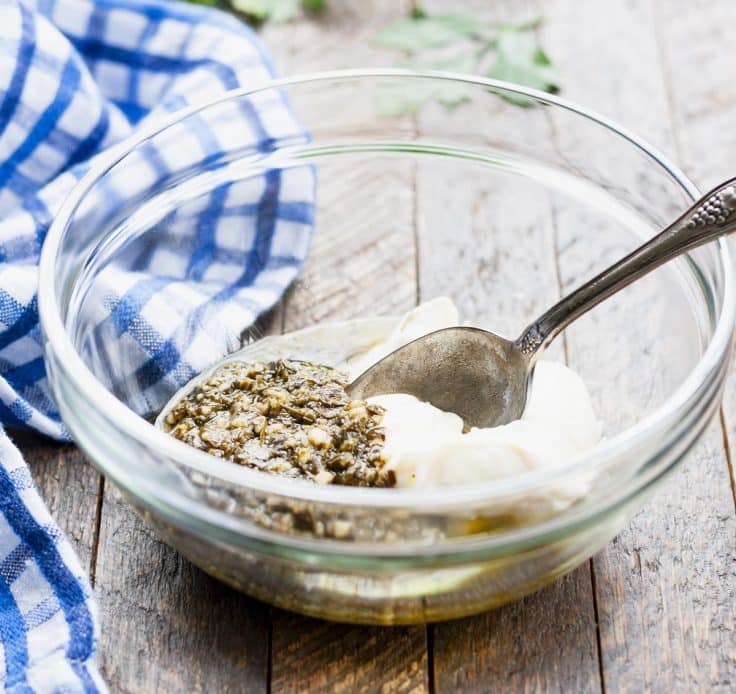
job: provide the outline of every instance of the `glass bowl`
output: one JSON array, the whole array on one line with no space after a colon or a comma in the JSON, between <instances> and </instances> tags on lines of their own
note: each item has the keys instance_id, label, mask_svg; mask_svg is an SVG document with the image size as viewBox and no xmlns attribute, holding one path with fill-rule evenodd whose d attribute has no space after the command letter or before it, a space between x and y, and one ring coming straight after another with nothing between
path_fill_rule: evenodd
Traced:
<instances>
[{"instance_id":1,"label":"glass bowl","mask_svg":"<svg viewBox=\"0 0 736 694\"><path fill-rule=\"evenodd\" d=\"M282 80L251 91L236 91L152 125L99 159L65 202L48 235L41 258L39 300L50 384L68 430L95 466L115 484L165 540L205 571L258 598L292 610L335 620L384 624L413 623L464 616L516 599L574 568L607 543L642 505L649 491L683 460L716 410L727 368L734 322L733 276L726 242L713 243L669 264L609 300L571 327L551 348L551 357L565 358L586 381L604 428L604 440L592 453L561 468L467 486L438 489L376 489L324 486L269 476L197 451L159 431L150 423L168 398L197 370L269 331L292 330L325 321L396 315L434 296L451 296L467 321L511 337L560 295L634 247L676 216L698 192L685 176L642 141L597 115L554 97L505 83L454 74L375 70L311 75ZM258 306L277 305L255 328L247 297L234 308L219 290L232 280L232 258L264 263L264 248L280 261L254 283ZM213 320L194 302L167 299L166 286L183 281L225 309ZM281 204L277 216L291 225L291 241L279 248L254 211ZM207 349L196 349L196 369L179 369L175 351L205 333ZM262 113L275 105L291 117L261 121L259 133L243 125L244 114ZM152 377L146 369L152 350L173 366ZM150 338L146 321L168 325L177 339ZM290 281L307 251L307 262L285 299L278 302L278 284ZM221 258L220 233L241 245ZM210 246L191 240L208 223Z\"/></svg>"}]
</instances>

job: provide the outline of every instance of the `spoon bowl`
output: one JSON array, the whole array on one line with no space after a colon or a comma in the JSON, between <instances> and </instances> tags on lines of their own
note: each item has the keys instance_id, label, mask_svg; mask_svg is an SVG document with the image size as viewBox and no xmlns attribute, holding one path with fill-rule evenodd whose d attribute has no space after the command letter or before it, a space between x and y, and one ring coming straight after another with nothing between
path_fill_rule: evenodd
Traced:
<instances>
[{"instance_id":1,"label":"spoon bowl","mask_svg":"<svg viewBox=\"0 0 736 694\"><path fill-rule=\"evenodd\" d=\"M353 381L348 388L352 398L362 398L393 392L408 393L443 410L456 413L462 418L467 428L496 426L519 418L525 407L531 374L528 360L515 343L490 332L478 328L452 327L429 333L401 347L378 362Z\"/></svg>"}]
</instances>

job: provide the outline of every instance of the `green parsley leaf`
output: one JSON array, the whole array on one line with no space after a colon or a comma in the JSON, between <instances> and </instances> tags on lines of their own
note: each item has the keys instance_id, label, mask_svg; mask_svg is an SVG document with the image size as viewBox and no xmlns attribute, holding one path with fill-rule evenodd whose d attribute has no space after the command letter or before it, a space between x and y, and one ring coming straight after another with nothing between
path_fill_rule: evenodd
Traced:
<instances>
[{"instance_id":1,"label":"green parsley leaf","mask_svg":"<svg viewBox=\"0 0 736 694\"><path fill-rule=\"evenodd\" d=\"M326 8L327 4L327 0L302 0L302 5L304 9L310 12L318 13L323 12Z\"/></svg>"},{"instance_id":2,"label":"green parsley leaf","mask_svg":"<svg viewBox=\"0 0 736 694\"><path fill-rule=\"evenodd\" d=\"M441 59L434 59L423 57L415 57L400 63L400 66L410 68L418 69L439 70L466 73L472 73L476 66L477 60L477 54L472 50L464 50L450 57L446 57Z\"/></svg>"},{"instance_id":3,"label":"green parsley leaf","mask_svg":"<svg viewBox=\"0 0 736 694\"><path fill-rule=\"evenodd\" d=\"M460 15L440 15L432 16L420 15L401 19L379 30L375 37L376 43L388 47L413 52L445 46L459 39L477 36L489 27L471 18Z\"/></svg>"},{"instance_id":4,"label":"green parsley leaf","mask_svg":"<svg viewBox=\"0 0 736 694\"><path fill-rule=\"evenodd\" d=\"M493 78L516 83L551 93L559 92L559 86L549 58L537 43L532 35L522 33L516 30L505 30L500 33L495 46L496 50L496 60L486 74ZM513 95L504 93L504 98L513 103L524 106L533 105L533 100L520 95Z\"/></svg>"},{"instance_id":5,"label":"green parsley leaf","mask_svg":"<svg viewBox=\"0 0 736 694\"><path fill-rule=\"evenodd\" d=\"M423 80L419 78L400 84L386 83L380 85L377 95L379 115L390 117L394 117L416 113L422 105L431 100L436 100L449 108L453 108L469 99L467 85L448 81L444 83L433 80ZM476 66L477 58L473 51L467 51L447 59L434 61L415 59L401 63L402 67L451 71L467 73L472 72Z\"/></svg>"},{"instance_id":6,"label":"green parsley leaf","mask_svg":"<svg viewBox=\"0 0 736 694\"><path fill-rule=\"evenodd\" d=\"M411 86L403 85L398 85L392 82L385 82L378 85L376 94L377 110L380 117L397 117L416 113L424 102L432 98L432 85L419 82Z\"/></svg>"}]
</instances>

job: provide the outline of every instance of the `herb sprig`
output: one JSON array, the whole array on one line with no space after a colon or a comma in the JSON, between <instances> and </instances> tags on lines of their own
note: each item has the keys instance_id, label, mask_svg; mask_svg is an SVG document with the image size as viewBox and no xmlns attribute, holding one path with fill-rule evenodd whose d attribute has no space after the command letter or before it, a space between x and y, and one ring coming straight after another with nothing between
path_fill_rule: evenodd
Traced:
<instances>
[{"instance_id":1,"label":"herb sprig","mask_svg":"<svg viewBox=\"0 0 736 694\"><path fill-rule=\"evenodd\" d=\"M396 65L418 69L430 69L477 74L529 86L552 94L560 90L550 59L538 43L534 31L541 23L541 17L520 23L504 23L484 22L461 14L429 15L416 8L409 17L403 18L381 29L374 38L377 43L385 47L403 51L407 56ZM469 98L462 84L439 85L417 81L415 85L402 85L401 89L385 88L379 98L379 108L383 114L395 116L416 112L426 101L434 99L451 109ZM520 106L528 106L535 103L529 98L504 92L502 97Z\"/></svg>"},{"instance_id":2,"label":"herb sprig","mask_svg":"<svg viewBox=\"0 0 736 694\"><path fill-rule=\"evenodd\" d=\"M404 56L396 65L417 69L430 69L482 75L527 86L551 93L559 92L559 85L550 59L538 42L534 31L542 21L540 17L518 23L480 21L475 17L457 13L429 15L415 4L409 15L381 28L375 36L375 42L383 47L403 52ZM379 110L383 115L395 116L415 112L428 100L436 100L450 109L469 99L467 89L461 84L418 81L414 84L388 85L379 93ZM329 0L188 0L197 3L228 8L240 14L253 23L259 24L266 21L283 22L296 18L301 10L317 15L326 9ZM503 98L522 107L535 103L529 98L504 92Z\"/></svg>"}]
</instances>

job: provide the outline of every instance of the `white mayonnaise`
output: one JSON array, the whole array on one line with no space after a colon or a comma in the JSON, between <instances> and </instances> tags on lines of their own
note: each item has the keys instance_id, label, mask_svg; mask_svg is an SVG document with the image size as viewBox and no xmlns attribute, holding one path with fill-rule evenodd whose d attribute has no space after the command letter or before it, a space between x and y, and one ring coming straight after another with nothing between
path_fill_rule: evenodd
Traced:
<instances>
[{"instance_id":1,"label":"white mayonnaise","mask_svg":"<svg viewBox=\"0 0 736 694\"><path fill-rule=\"evenodd\" d=\"M601 438L601 427L594 413L588 392L581 378L563 363L541 360L536 367L529 401L521 419L504 426L489 428L476 428L464 434L461 417L445 412L408 394L394 394L371 397L369 402L381 405L386 411L382 424L386 432L387 465L394 470L400 487L438 487L511 477L535 469L560 467L594 448ZM391 334L362 354L350 359L345 365L352 379L385 355L423 334L459 324L457 310L449 299L441 298L423 304L404 316Z\"/></svg>"}]
</instances>

